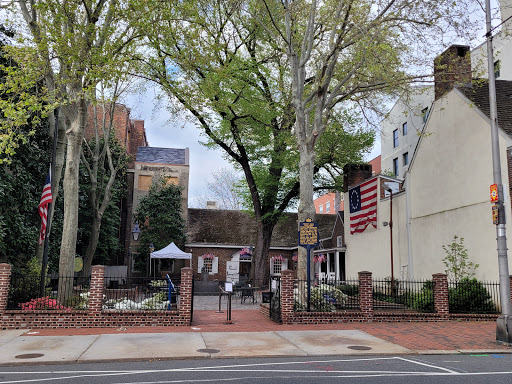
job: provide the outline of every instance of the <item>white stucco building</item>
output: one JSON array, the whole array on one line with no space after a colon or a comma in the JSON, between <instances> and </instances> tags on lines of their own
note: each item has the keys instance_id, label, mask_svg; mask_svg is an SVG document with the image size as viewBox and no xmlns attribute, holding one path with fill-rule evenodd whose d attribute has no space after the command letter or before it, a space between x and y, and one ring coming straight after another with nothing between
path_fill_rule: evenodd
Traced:
<instances>
[{"instance_id":1,"label":"white stucco building","mask_svg":"<svg viewBox=\"0 0 512 384\"><path fill-rule=\"evenodd\" d=\"M438 83L442 87L436 90L436 98L419 137L417 147L404 174L403 190L393 196L393 267L395 277L408 278L428 278L434 273L445 272L445 267L442 260L446 255L441 246L451 243L454 235L464 238L470 261L480 265L476 272L479 279L497 281L498 275L496 228L492 221L489 187L493 182L488 84L473 85L463 76ZM354 276L360 270L368 270L381 277L390 276L391 266L390 250L391 244L389 227L382 224L390 219L390 201L380 188L377 209L377 228L369 227L362 233L350 234L350 211L345 209L346 275ZM498 119L503 183L505 188L505 205L507 221L507 238L512 240L510 190L512 171L512 81L498 80L496 84L498 105ZM471 72L467 70L468 61L460 53L467 47L453 46L444 52L462 63L457 68L465 73ZM348 202L348 192L344 199Z\"/></svg>"}]
</instances>

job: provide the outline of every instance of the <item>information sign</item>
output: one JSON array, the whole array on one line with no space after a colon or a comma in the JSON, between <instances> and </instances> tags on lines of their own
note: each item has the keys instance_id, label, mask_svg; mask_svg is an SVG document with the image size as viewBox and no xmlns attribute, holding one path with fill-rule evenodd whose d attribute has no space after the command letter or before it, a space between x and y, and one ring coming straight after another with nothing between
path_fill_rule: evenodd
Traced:
<instances>
[{"instance_id":1,"label":"information sign","mask_svg":"<svg viewBox=\"0 0 512 384\"><path fill-rule=\"evenodd\" d=\"M495 203L492 207L492 212L493 224L498 224L498 207Z\"/></svg>"},{"instance_id":2,"label":"information sign","mask_svg":"<svg viewBox=\"0 0 512 384\"><path fill-rule=\"evenodd\" d=\"M496 203L494 202L498 202L498 188L497 184L492 184L490 187L490 194L491 202Z\"/></svg>"},{"instance_id":3,"label":"information sign","mask_svg":"<svg viewBox=\"0 0 512 384\"><path fill-rule=\"evenodd\" d=\"M307 218L305 222L301 222L299 225L299 246L307 248L312 248L318 246L319 242L318 235L318 228L317 223L313 222L311 218Z\"/></svg>"}]
</instances>

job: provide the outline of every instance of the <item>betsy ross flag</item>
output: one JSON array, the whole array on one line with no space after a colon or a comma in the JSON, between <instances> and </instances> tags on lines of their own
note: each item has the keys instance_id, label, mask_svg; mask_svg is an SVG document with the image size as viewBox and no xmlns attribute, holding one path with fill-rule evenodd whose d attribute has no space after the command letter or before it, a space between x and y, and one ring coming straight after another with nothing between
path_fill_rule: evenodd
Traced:
<instances>
[{"instance_id":1,"label":"betsy ross flag","mask_svg":"<svg viewBox=\"0 0 512 384\"><path fill-rule=\"evenodd\" d=\"M370 223L377 229L377 184L378 178L374 178L363 183L349 190L350 220L350 228L351 234L358 232L363 232Z\"/></svg>"},{"instance_id":2,"label":"betsy ross flag","mask_svg":"<svg viewBox=\"0 0 512 384\"><path fill-rule=\"evenodd\" d=\"M39 241L39 245L42 245L46 236L47 222L48 204L52 202L51 179L50 170L47 175L40 202L38 210L41 217L41 227Z\"/></svg>"}]
</instances>

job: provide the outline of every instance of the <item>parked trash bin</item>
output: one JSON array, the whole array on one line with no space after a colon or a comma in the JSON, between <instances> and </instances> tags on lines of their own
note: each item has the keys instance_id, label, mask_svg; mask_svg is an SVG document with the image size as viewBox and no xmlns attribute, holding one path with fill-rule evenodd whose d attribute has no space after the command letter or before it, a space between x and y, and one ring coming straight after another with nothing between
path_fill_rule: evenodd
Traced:
<instances>
[{"instance_id":1,"label":"parked trash bin","mask_svg":"<svg viewBox=\"0 0 512 384\"><path fill-rule=\"evenodd\" d=\"M270 303L272 294L271 292L262 292L262 302L265 303Z\"/></svg>"}]
</instances>

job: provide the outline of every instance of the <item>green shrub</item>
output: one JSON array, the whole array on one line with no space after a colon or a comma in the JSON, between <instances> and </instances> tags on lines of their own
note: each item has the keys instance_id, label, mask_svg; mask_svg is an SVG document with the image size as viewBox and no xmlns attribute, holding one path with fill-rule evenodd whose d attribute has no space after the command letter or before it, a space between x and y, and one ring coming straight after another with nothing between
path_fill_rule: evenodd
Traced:
<instances>
[{"instance_id":1,"label":"green shrub","mask_svg":"<svg viewBox=\"0 0 512 384\"><path fill-rule=\"evenodd\" d=\"M345 294L349 296L358 296L359 292L359 286L357 285L345 284L341 284L336 288L338 289Z\"/></svg>"},{"instance_id":2,"label":"green shrub","mask_svg":"<svg viewBox=\"0 0 512 384\"><path fill-rule=\"evenodd\" d=\"M495 304L492 302L491 297L484 285L475 278L471 279L466 277L457 282L455 288L449 288L449 302L450 312L465 313L493 313L497 311Z\"/></svg>"},{"instance_id":3,"label":"green shrub","mask_svg":"<svg viewBox=\"0 0 512 384\"><path fill-rule=\"evenodd\" d=\"M433 282L429 280L424 283L422 288L420 292L416 294L411 294L408 299L409 306L420 312L434 312L434 303Z\"/></svg>"}]
</instances>

